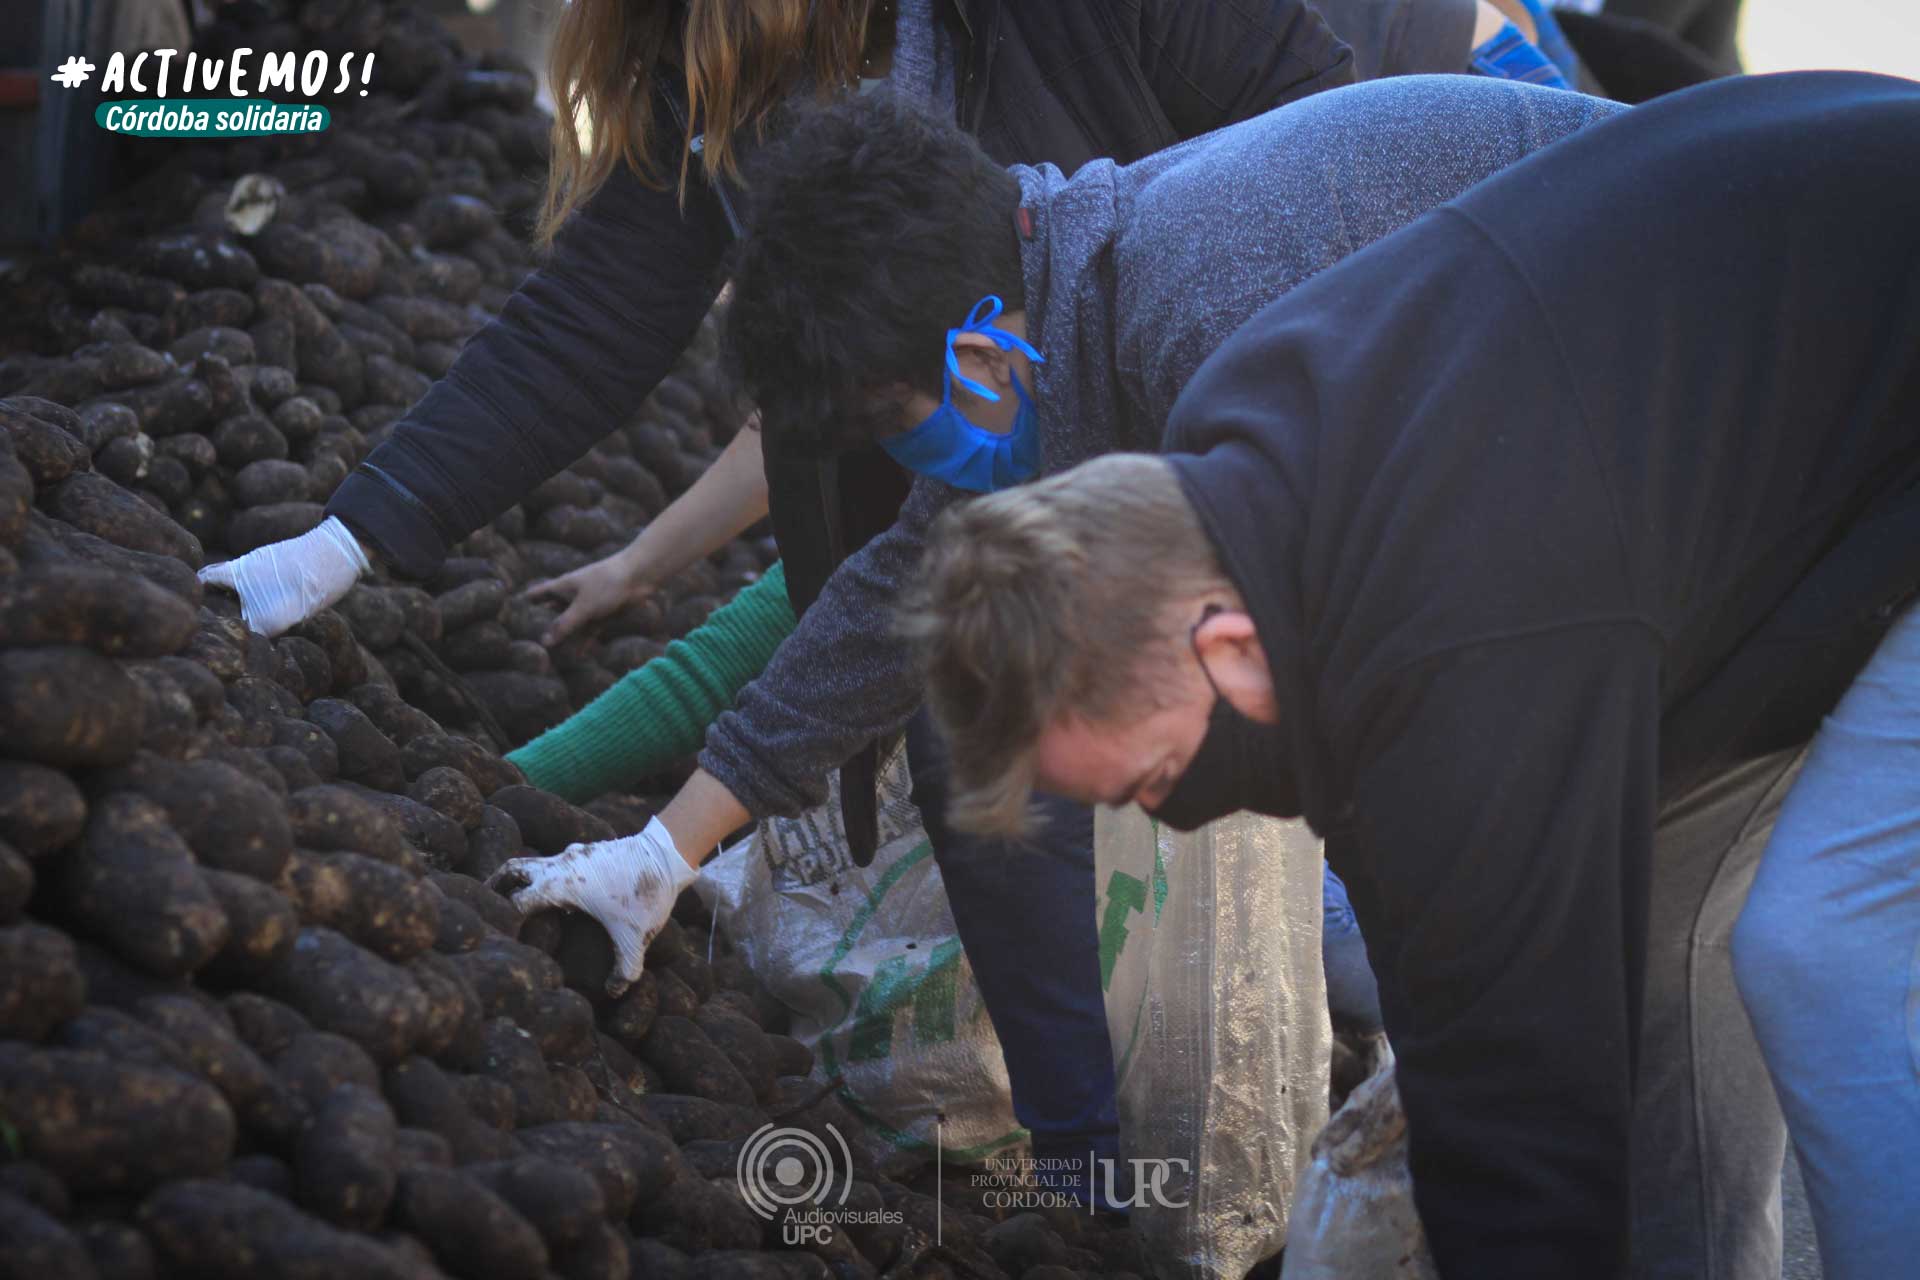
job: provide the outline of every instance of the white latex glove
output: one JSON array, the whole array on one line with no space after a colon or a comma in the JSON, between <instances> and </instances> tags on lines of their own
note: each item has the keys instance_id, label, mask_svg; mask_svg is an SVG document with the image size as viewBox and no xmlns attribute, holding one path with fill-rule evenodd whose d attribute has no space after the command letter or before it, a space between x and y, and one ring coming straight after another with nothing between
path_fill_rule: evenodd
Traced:
<instances>
[{"instance_id":1,"label":"white latex glove","mask_svg":"<svg viewBox=\"0 0 1920 1280\"><path fill-rule=\"evenodd\" d=\"M340 599L370 566L365 550L339 518L330 517L304 535L256 549L235 559L200 569L201 581L229 587L239 595L244 623L250 628L272 638Z\"/></svg>"},{"instance_id":2,"label":"white latex glove","mask_svg":"<svg viewBox=\"0 0 1920 1280\"><path fill-rule=\"evenodd\" d=\"M641 975L647 946L666 922L679 895L699 874L679 853L668 831L657 817L638 835L590 844L573 844L554 856L515 858L501 865L487 881L490 886L509 895L510 901L524 915L546 908L569 908L587 912L606 930L613 943L616 963L605 984L609 997L618 997Z\"/></svg>"}]
</instances>

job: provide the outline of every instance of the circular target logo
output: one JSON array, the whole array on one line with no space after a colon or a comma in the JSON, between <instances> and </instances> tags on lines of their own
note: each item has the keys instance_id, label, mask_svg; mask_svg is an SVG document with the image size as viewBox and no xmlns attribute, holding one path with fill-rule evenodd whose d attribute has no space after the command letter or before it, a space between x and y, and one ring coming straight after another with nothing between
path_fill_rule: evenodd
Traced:
<instances>
[{"instance_id":1,"label":"circular target logo","mask_svg":"<svg viewBox=\"0 0 1920 1280\"><path fill-rule=\"evenodd\" d=\"M824 1126L839 1149L840 1162L836 1169L832 1148L822 1139L809 1131L793 1127L762 1126L745 1141L736 1160L736 1177L743 1196L753 1210L771 1222L784 1209L807 1204L824 1205L832 1194L837 1176L840 1184L837 1203L844 1204L851 1189L851 1159L847 1144L837 1128L830 1123Z\"/></svg>"}]
</instances>

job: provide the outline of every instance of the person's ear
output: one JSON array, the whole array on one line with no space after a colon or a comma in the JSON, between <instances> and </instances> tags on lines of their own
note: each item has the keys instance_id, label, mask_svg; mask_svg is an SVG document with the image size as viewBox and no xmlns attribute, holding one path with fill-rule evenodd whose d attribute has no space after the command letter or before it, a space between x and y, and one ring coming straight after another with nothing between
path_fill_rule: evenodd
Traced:
<instances>
[{"instance_id":1,"label":"person's ear","mask_svg":"<svg viewBox=\"0 0 1920 1280\"><path fill-rule=\"evenodd\" d=\"M1013 395L1012 368L1007 352L991 339L982 334L962 333L954 337L953 348L961 373L967 378L989 388L1004 399ZM967 389L956 382L956 394L967 394Z\"/></svg>"},{"instance_id":2,"label":"person's ear","mask_svg":"<svg viewBox=\"0 0 1920 1280\"><path fill-rule=\"evenodd\" d=\"M1194 632L1194 646L1220 692L1246 717L1264 723L1277 723L1278 711L1270 669L1252 617L1240 609L1226 609L1209 615Z\"/></svg>"}]
</instances>

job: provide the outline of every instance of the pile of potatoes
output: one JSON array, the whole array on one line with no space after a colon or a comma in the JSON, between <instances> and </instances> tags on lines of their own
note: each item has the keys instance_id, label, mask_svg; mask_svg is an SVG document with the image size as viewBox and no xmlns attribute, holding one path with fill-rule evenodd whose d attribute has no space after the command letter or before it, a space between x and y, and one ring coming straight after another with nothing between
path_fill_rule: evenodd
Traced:
<instances>
[{"instance_id":1,"label":"pile of potatoes","mask_svg":"<svg viewBox=\"0 0 1920 1280\"><path fill-rule=\"evenodd\" d=\"M482 882L506 859L639 830L651 816L646 797L605 796L583 810L531 786L503 755L681 636L772 560L770 541L739 540L652 599L549 653L537 643L553 615L517 589L611 551L699 475L739 419L716 371L713 321L629 423L459 548L427 582L377 578L273 641L245 629L231 595L201 589L197 567L312 528L331 492L500 307L532 262L524 244L549 127L524 69L466 55L422 11L368 0L236 0L201 47L377 49L376 92L335 102L335 128L315 138L151 144L159 163L58 247L0 280L0 952L0 1278L447 1276L771 1280L915 1274L1046 1280L1144 1271L1129 1233L1073 1216L988 1213L950 1171L941 1213L930 1166L857 1163L848 1208L896 1208L905 1218L792 1250L738 1195L733 1161L745 1136L767 1122L859 1137L862 1129L738 958L714 937L692 893L650 946L646 976L616 1001L605 996L608 940L590 920L518 914Z\"/></svg>"},{"instance_id":2,"label":"pile of potatoes","mask_svg":"<svg viewBox=\"0 0 1920 1280\"><path fill-rule=\"evenodd\" d=\"M494 317L535 261L526 244L546 165L550 117L534 105L535 79L524 67L464 53L430 16L408 5L342 0L241 0L199 36L200 49L375 51L373 92L328 99L334 126L318 136L136 143L153 168L87 218L55 253L14 271L0 288L0 395L35 396L75 410L91 464L43 506L75 529L192 563L228 558L315 527L333 490L452 364L462 342ZM415 704L502 752L539 734L658 652L772 562L770 539L741 540L686 572L658 597L550 653L538 643L555 610L515 597L528 582L574 569L616 549L698 477L737 427L741 412L716 369L716 330L710 318L670 377L590 454L464 542L429 582L369 581L338 610ZM343 690L361 681L352 669L332 681Z\"/></svg>"},{"instance_id":3,"label":"pile of potatoes","mask_svg":"<svg viewBox=\"0 0 1920 1280\"><path fill-rule=\"evenodd\" d=\"M861 1129L736 955L719 945L691 892L650 945L646 975L616 1001L605 994L610 944L590 919L546 913L524 920L482 881L506 859L635 830L649 815L629 798L591 813L527 784L512 764L409 701L342 611L328 611L277 641L246 630L227 595L201 590L199 540L96 467L83 414L43 398L0 399L0 945L0 1277L722 1277L743 1280L947 1273L1046 1280L1131 1270L1130 1236L1065 1217L992 1220L950 1172L940 1248L936 1201L858 1157L849 1207L899 1209L904 1222L845 1232L796 1252L737 1194L734 1163L742 1140L768 1122L858 1137ZM417 599L444 614L465 587Z\"/></svg>"}]
</instances>

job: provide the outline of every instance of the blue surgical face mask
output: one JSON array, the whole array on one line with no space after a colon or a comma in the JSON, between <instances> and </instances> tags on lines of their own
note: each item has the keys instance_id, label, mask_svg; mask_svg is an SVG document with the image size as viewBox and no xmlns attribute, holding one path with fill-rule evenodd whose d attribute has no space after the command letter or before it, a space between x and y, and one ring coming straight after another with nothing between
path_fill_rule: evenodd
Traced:
<instances>
[{"instance_id":1,"label":"blue surgical face mask","mask_svg":"<svg viewBox=\"0 0 1920 1280\"><path fill-rule=\"evenodd\" d=\"M922 423L907 432L883 439L880 444L894 459L912 471L973 492L990 492L1029 480L1040 468L1037 409L1017 375L1011 377L1019 405L1011 431L1003 434L980 427L966 419L953 403L953 380L992 403L1000 399L998 393L960 373L953 342L962 333L984 334L1003 350L1019 351L1035 363L1044 363L1044 357L1021 337L991 325L1004 309L1000 298L991 294L976 304L961 327L947 331L942 403Z\"/></svg>"}]
</instances>

